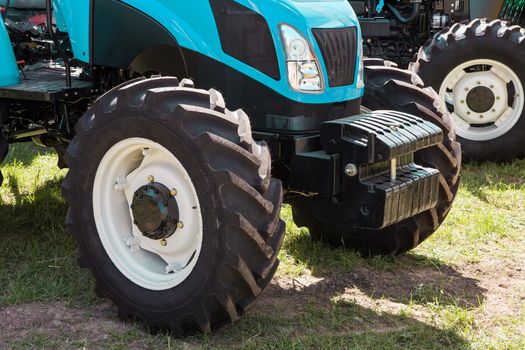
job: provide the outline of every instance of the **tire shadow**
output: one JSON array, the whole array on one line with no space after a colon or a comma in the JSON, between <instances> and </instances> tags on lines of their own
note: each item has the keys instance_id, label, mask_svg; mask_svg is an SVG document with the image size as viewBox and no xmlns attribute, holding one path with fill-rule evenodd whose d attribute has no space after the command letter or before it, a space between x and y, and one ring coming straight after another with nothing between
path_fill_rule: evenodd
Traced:
<instances>
[{"instance_id":1,"label":"tire shadow","mask_svg":"<svg viewBox=\"0 0 525 350\"><path fill-rule=\"evenodd\" d=\"M451 305L463 308L471 308L480 306L484 301L487 290L482 287L477 279L466 276L454 266L448 265L442 261L414 253L410 253L396 257L383 257L363 258L357 253L340 249L335 249L318 242L312 242L306 231L300 235L290 238L287 242L287 249L299 263L304 265L312 272L312 276L320 281L308 287L312 293L316 294L321 298L330 299L344 293L349 289L356 289L374 299L386 299L403 304L414 303L418 304L437 303L441 305ZM345 270L337 266L337 262L341 255L347 254L352 260L352 264ZM331 261L330 256L339 257Z\"/></svg>"}]
</instances>

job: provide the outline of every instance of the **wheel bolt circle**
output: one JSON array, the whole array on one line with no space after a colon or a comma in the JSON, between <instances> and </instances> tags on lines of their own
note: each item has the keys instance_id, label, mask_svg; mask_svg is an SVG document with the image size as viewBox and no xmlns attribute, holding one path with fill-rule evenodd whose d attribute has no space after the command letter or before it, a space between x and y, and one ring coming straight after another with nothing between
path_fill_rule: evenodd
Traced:
<instances>
[{"instance_id":1,"label":"wheel bolt circle","mask_svg":"<svg viewBox=\"0 0 525 350\"><path fill-rule=\"evenodd\" d=\"M174 234L178 227L179 215L179 208L175 197L171 196L171 190L162 184L157 182L153 182L142 186L136 191L133 198L133 203L131 204L134 224L137 226L144 236L150 239L160 241L169 237ZM149 176L149 180L154 180L153 176Z\"/></svg>"}]
</instances>

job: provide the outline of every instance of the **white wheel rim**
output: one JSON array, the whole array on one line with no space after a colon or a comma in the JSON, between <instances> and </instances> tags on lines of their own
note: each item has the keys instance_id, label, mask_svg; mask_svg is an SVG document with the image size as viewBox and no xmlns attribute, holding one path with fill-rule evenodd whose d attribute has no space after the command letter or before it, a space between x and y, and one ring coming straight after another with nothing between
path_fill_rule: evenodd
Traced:
<instances>
[{"instance_id":1,"label":"white wheel rim","mask_svg":"<svg viewBox=\"0 0 525 350\"><path fill-rule=\"evenodd\" d=\"M524 108L525 94L522 82L514 71L503 63L487 59L472 60L458 66L447 75L440 88L440 94L443 104L452 115L457 135L468 140L479 141L488 141L504 135L514 127L520 118ZM468 96L474 89L481 87L489 89L494 96L493 105L486 111L473 110L468 104Z\"/></svg>"},{"instance_id":2,"label":"white wheel rim","mask_svg":"<svg viewBox=\"0 0 525 350\"><path fill-rule=\"evenodd\" d=\"M198 260L202 246L203 228L200 203L193 183L185 168L173 154L158 143L142 138L128 138L116 144L108 150L99 165L95 178L93 190L93 206L95 222L100 239L108 256L122 274L137 285L150 290L164 290L172 288L180 284L190 275ZM170 189L176 189L176 198L179 209L179 216L183 226L163 242L145 237L137 226L133 224L133 215L130 207L136 190L150 182L152 175L155 182L160 183Z\"/></svg>"}]
</instances>

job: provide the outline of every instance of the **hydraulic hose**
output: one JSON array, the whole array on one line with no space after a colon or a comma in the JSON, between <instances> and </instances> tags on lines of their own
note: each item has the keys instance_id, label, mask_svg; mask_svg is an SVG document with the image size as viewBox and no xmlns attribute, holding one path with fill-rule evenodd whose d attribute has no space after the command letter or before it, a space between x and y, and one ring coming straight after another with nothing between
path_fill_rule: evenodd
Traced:
<instances>
[{"instance_id":1,"label":"hydraulic hose","mask_svg":"<svg viewBox=\"0 0 525 350\"><path fill-rule=\"evenodd\" d=\"M420 11L420 5L422 1L423 0L411 0L412 7L412 11L409 17L404 16L398 11L394 5L390 4L385 5L388 7L388 8L392 13L401 23L406 24L411 23L415 20L416 20L419 15Z\"/></svg>"}]
</instances>

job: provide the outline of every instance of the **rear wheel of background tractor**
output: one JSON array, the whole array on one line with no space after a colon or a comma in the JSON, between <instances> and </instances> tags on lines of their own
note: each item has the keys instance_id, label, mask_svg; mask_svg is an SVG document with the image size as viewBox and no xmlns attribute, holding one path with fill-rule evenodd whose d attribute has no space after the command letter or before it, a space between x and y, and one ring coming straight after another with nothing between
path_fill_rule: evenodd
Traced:
<instances>
[{"instance_id":1,"label":"rear wheel of background tractor","mask_svg":"<svg viewBox=\"0 0 525 350\"><path fill-rule=\"evenodd\" d=\"M70 169L63 185L63 192L71 206L66 224L79 240L79 264L91 270L96 279L96 294L111 298L117 305L120 318L141 320L150 330L167 329L180 336L192 330L211 331L236 320L255 300L268 285L278 266L277 255L284 237L284 224L279 217L282 200L282 187L279 181L271 178L271 161L267 145L253 141L248 117L242 111L232 112L226 109L220 92L193 89L191 82L168 78L138 79L117 87L100 98L76 125L77 134L67 151L66 157Z\"/></svg>"},{"instance_id":2,"label":"rear wheel of background tractor","mask_svg":"<svg viewBox=\"0 0 525 350\"><path fill-rule=\"evenodd\" d=\"M525 60L525 31L517 26L509 26L501 20L489 21L477 19L468 24L457 24L439 33L424 47L420 49L416 62L411 65L411 69L421 77L426 85L432 87L439 93L443 104L452 115L459 141L461 142L465 159L477 161L511 161L525 156Z\"/></svg>"},{"instance_id":3,"label":"rear wheel of background tractor","mask_svg":"<svg viewBox=\"0 0 525 350\"><path fill-rule=\"evenodd\" d=\"M375 255L400 254L414 248L434 233L448 215L459 187L459 174L461 163L461 148L454 138L454 134L449 115L439 112L437 95L431 90L421 88L421 79L416 75L408 71L395 68L392 63L375 60L365 60L365 93L362 104L366 109L375 110L388 109L412 114L441 127L445 136L442 144L415 153L415 163L428 167L437 169L441 172L439 200L437 206L432 209L381 230L369 230L340 226L324 222L322 218L315 217L311 208L322 203L326 198L317 197L301 198L291 201L294 219L298 226L307 226L313 239L323 241L335 246L340 246L357 250L366 255Z\"/></svg>"}]
</instances>

